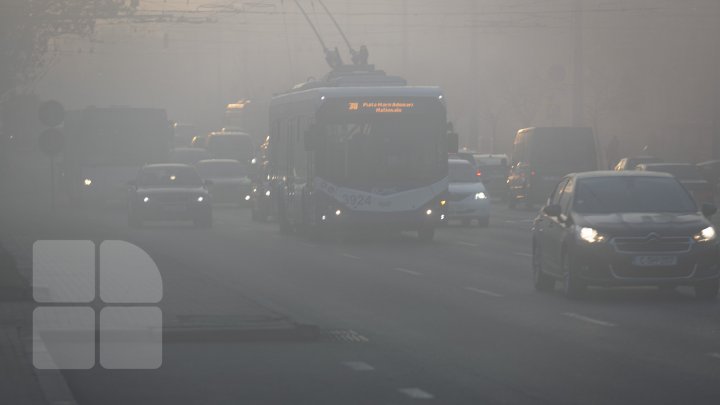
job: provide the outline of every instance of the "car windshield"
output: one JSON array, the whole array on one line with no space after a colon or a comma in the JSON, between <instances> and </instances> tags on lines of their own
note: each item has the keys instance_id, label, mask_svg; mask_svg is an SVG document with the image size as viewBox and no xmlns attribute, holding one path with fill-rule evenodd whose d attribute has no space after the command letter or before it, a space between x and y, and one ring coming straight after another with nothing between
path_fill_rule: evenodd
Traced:
<instances>
[{"instance_id":1,"label":"car windshield","mask_svg":"<svg viewBox=\"0 0 720 405\"><path fill-rule=\"evenodd\" d=\"M223 162L199 162L196 166L198 173L201 178L230 178L243 177L247 176L247 167L239 162L235 161L225 161Z\"/></svg>"},{"instance_id":2,"label":"car windshield","mask_svg":"<svg viewBox=\"0 0 720 405\"><path fill-rule=\"evenodd\" d=\"M138 185L142 187L177 187L202 186L202 181L193 167L185 166L158 166L156 167L146 167L141 170L138 180Z\"/></svg>"},{"instance_id":3,"label":"car windshield","mask_svg":"<svg viewBox=\"0 0 720 405\"><path fill-rule=\"evenodd\" d=\"M675 179L666 177L632 176L620 176L616 177L601 177L578 180L573 207L576 212L584 214L637 213L688 213L697 211L697 207L686 191Z\"/></svg>"},{"instance_id":4,"label":"car windshield","mask_svg":"<svg viewBox=\"0 0 720 405\"><path fill-rule=\"evenodd\" d=\"M451 161L448 166L449 172L449 181L452 183L475 183L479 181L474 167L472 164L465 162L461 162Z\"/></svg>"},{"instance_id":5,"label":"car windshield","mask_svg":"<svg viewBox=\"0 0 720 405\"><path fill-rule=\"evenodd\" d=\"M703 174L700 168L694 165L649 165L646 170L650 171L663 172L671 174L679 180L704 180Z\"/></svg>"}]
</instances>

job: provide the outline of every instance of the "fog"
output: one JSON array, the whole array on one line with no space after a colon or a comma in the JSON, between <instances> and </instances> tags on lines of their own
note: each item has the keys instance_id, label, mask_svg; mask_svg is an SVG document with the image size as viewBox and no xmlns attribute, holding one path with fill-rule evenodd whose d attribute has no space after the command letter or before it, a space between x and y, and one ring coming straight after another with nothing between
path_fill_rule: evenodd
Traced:
<instances>
[{"instance_id":1,"label":"fog","mask_svg":"<svg viewBox=\"0 0 720 405\"><path fill-rule=\"evenodd\" d=\"M375 67L406 78L413 85L440 85L447 94L449 114L466 147L478 148L479 137L496 138L496 151L508 152L516 129L528 126L573 124L575 62L580 66L582 116L577 124L592 126L603 144L616 134L630 153L648 144L664 155L677 154L676 158L700 161L712 157L712 134L716 132L720 83L718 48L720 6L714 1L637 0L626 2L585 0L581 1L347 1L327 0L329 6L354 47L366 44ZM320 78L328 69L320 45L293 1L254 2L140 1L140 18L100 21L91 40L61 37L51 43L52 63L45 76L32 86L42 97L60 99L70 107L125 105L165 107L173 120L192 123L207 131L221 126L223 105L240 98L264 100L310 77ZM348 51L331 21L318 5L310 1L305 5L329 47L337 46L348 62Z\"/></svg>"}]
</instances>

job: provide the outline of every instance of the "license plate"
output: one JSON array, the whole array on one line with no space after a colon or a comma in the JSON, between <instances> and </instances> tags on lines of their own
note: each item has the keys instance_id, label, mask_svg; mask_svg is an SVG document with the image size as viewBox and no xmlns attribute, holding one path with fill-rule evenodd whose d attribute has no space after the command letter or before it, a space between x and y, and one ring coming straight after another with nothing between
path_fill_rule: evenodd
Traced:
<instances>
[{"instance_id":1,"label":"license plate","mask_svg":"<svg viewBox=\"0 0 720 405\"><path fill-rule=\"evenodd\" d=\"M633 260L633 265L644 267L669 266L677 265L677 256L635 256Z\"/></svg>"}]
</instances>

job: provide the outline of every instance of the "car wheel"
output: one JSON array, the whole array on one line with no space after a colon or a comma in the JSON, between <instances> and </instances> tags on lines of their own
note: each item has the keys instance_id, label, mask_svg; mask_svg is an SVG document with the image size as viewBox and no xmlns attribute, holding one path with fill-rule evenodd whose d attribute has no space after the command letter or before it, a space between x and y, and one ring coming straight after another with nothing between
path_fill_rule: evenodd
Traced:
<instances>
[{"instance_id":1,"label":"car wheel","mask_svg":"<svg viewBox=\"0 0 720 405\"><path fill-rule=\"evenodd\" d=\"M532 262L533 278L534 288L538 291L550 291L554 289L555 283L555 279L545 273L542 269L542 254L540 248L533 248Z\"/></svg>"},{"instance_id":2,"label":"car wheel","mask_svg":"<svg viewBox=\"0 0 720 405\"><path fill-rule=\"evenodd\" d=\"M566 297L576 299L582 298L586 291L587 286L583 281L579 279L576 273L576 267L574 262L569 253L565 252L563 255L562 263L563 273L563 292Z\"/></svg>"},{"instance_id":3,"label":"car wheel","mask_svg":"<svg viewBox=\"0 0 720 405\"><path fill-rule=\"evenodd\" d=\"M718 294L720 287L720 282L716 279L710 280L701 282L695 285L694 288L695 297L700 300L712 300L716 298Z\"/></svg>"},{"instance_id":4,"label":"car wheel","mask_svg":"<svg viewBox=\"0 0 720 405\"><path fill-rule=\"evenodd\" d=\"M431 227L426 227L419 230L418 231L418 239L422 242L430 242L432 241L434 237L435 229Z\"/></svg>"}]
</instances>

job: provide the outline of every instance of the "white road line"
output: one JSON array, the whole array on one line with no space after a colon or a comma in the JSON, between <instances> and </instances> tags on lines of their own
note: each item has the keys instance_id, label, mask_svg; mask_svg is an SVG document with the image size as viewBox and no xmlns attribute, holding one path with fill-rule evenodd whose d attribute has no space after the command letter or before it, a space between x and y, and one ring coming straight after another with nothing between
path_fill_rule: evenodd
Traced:
<instances>
[{"instance_id":1,"label":"white road line","mask_svg":"<svg viewBox=\"0 0 720 405\"><path fill-rule=\"evenodd\" d=\"M471 247L478 247L479 245L467 242L461 241L459 241L455 244Z\"/></svg>"},{"instance_id":2,"label":"white road line","mask_svg":"<svg viewBox=\"0 0 720 405\"><path fill-rule=\"evenodd\" d=\"M465 287L466 290L485 295L495 297L503 297L503 295L490 291L473 287Z\"/></svg>"},{"instance_id":3,"label":"white road line","mask_svg":"<svg viewBox=\"0 0 720 405\"><path fill-rule=\"evenodd\" d=\"M433 399L434 397L433 395L419 388L411 387L413 388L404 388L397 390L404 394L413 399Z\"/></svg>"},{"instance_id":4,"label":"white road line","mask_svg":"<svg viewBox=\"0 0 720 405\"><path fill-rule=\"evenodd\" d=\"M351 254L345 253L343 253L342 256L348 258L357 260L362 259L359 257Z\"/></svg>"},{"instance_id":5,"label":"white road line","mask_svg":"<svg viewBox=\"0 0 720 405\"><path fill-rule=\"evenodd\" d=\"M616 324L600 320L599 320L574 313L567 312L562 315L579 320L597 325L609 327L614 327L618 325Z\"/></svg>"},{"instance_id":6,"label":"white road line","mask_svg":"<svg viewBox=\"0 0 720 405\"><path fill-rule=\"evenodd\" d=\"M393 270L407 274L415 276L419 276L423 274L421 273L416 271L403 268L394 268Z\"/></svg>"},{"instance_id":7,"label":"white road line","mask_svg":"<svg viewBox=\"0 0 720 405\"><path fill-rule=\"evenodd\" d=\"M517 256L529 258L532 258L532 254L528 253L520 252L514 252L513 254Z\"/></svg>"},{"instance_id":8,"label":"white road line","mask_svg":"<svg viewBox=\"0 0 720 405\"><path fill-rule=\"evenodd\" d=\"M720 353L714 352L712 353L708 353L708 356L718 359L720 359Z\"/></svg>"},{"instance_id":9,"label":"white road line","mask_svg":"<svg viewBox=\"0 0 720 405\"><path fill-rule=\"evenodd\" d=\"M375 368L367 363L360 361L348 361L343 363L344 365L348 367L354 371L373 371L376 369Z\"/></svg>"}]
</instances>

